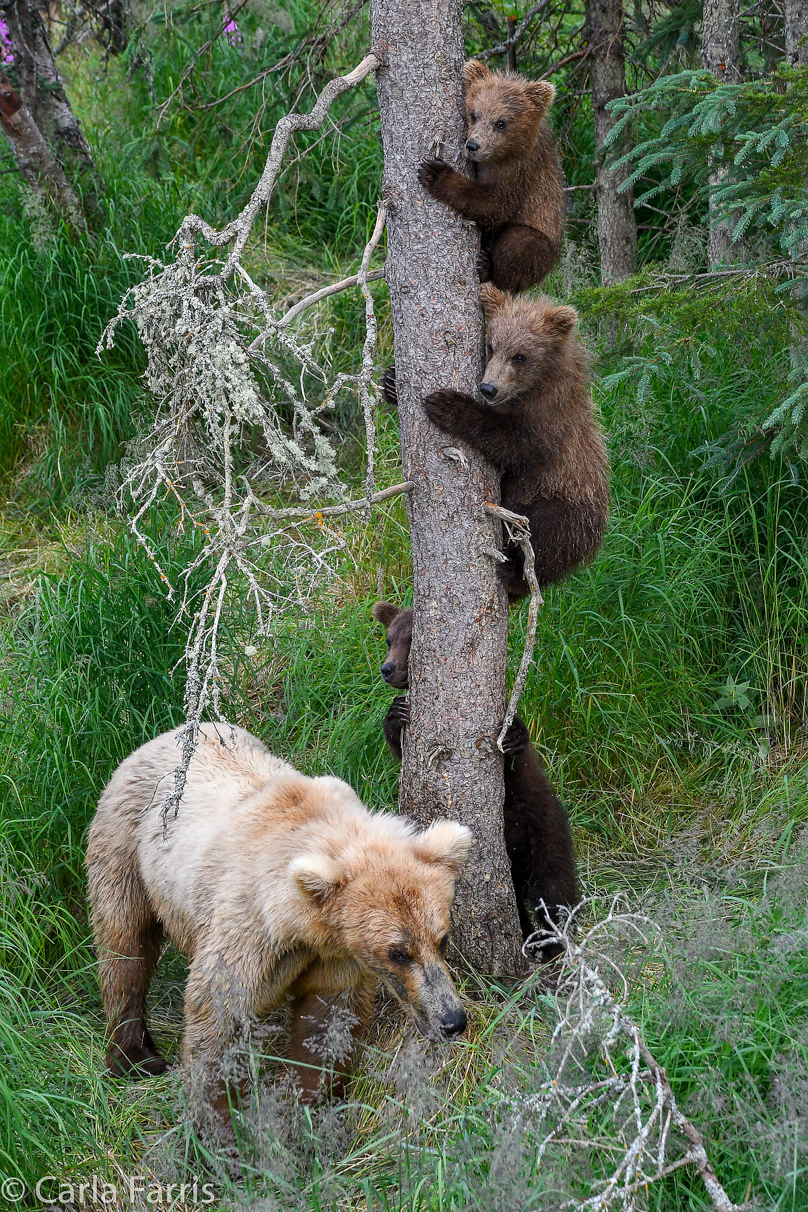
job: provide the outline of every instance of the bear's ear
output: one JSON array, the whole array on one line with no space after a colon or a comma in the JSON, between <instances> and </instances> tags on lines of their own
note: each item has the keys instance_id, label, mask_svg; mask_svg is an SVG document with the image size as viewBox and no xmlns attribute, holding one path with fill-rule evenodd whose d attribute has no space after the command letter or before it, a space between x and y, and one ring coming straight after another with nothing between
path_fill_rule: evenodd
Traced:
<instances>
[{"instance_id":1,"label":"bear's ear","mask_svg":"<svg viewBox=\"0 0 808 1212\"><path fill-rule=\"evenodd\" d=\"M466 88L490 75L491 73L487 66L480 61L475 59L471 59L466 62L463 69L463 77Z\"/></svg>"},{"instance_id":2,"label":"bear's ear","mask_svg":"<svg viewBox=\"0 0 808 1212\"><path fill-rule=\"evenodd\" d=\"M289 873L298 890L306 896L318 902L323 902L345 883L345 875L339 864L324 854L313 852L298 857L292 861L289 867Z\"/></svg>"},{"instance_id":3,"label":"bear's ear","mask_svg":"<svg viewBox=\"0 0 808 1212\"><path fill-rule=\"evenodd\" d=\"M566 337L575 330L578 322L578 314L574 307L564 305L549 309L545 316L544 323L546 328L554 335L560 338Z\"/></svg>"},{"instance_id":4,"label":"bear's ear","mask_svg":"<svg viewBox=\"0 0 808 1212\"><path fill-rule=\"evenodd\" d=\"M543 114L549 109L553 102L555 95L555 87L550 81L529 81L524 83L524 91L526 96L539 112Z\"/></svg>"},{"instance_id":5,"label":"bear's ear","mask_svg":"<svg viewBox=\"0 0 808 1212\"><path fill-rule=\"evenodd\" d=\"M494 286L489 282L484 282L480 288L480 297L486 319L490 320L503 305L506 301L507 297L505 293Z\"/></svg>"},{"instance_id":6,"label":"bear's ear","mask_svg":"<svg viewBox=\"0 0 808 1212\"><path fill-rule=\"evenodd\" d=\"M372 616L387 628L401 612L400 608L390 603L383 601L379 601L372 607Z\"/></svg>"},{"instance_id":7,"label":"bear's ear","mask_svg":"<svg viewBox=\"0 0 808 1212\"><path fill-rule=\"evenodd\" d=\"M474 841L471 831L465 826L456 822L445 820L437 820L425 831L416 836L413 843L415 856L425 862L437 863L448 867L454 874L458 873L467 858Z\"/></svg>"}]
</instances>

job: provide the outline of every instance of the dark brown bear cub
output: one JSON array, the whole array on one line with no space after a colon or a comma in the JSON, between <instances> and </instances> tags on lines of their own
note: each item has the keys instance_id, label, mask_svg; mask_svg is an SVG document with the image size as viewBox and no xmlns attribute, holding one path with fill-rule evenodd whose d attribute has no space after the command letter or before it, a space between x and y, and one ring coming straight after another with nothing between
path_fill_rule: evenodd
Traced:
<instances>
[{"instance_id":1,"label":"dark brown bear cub","mask_svg":"<svg viewBox=\"0 0 808 1212\"><path fill-rule=\"evenodd\" d=\"M418 172L421 183L432 195L482 227L481 277L508 291L519 292L541 282L559 260L564 228L564 193L560 160L545 117L554 98L553 84L493 72L475 59L465 64L467 123L466 149L475 174L471 180L438 159L424 160Z\"/></svg>"},{"instance_id":2,"label":"dark brown bear cub","mask_svg":"<svg viewBox=\"0 0 808 1212\"><path fill-rule=\"evenodd\" d=\"M605 533L608 513L608 460L588 389L586 352L576 338L577 313L572 307L555 305L549 298L530 299L510 297L486 282L480 290L487 317L487 363L480 389L482 400L448 389L432 393L423 402L428 416L441 430L468 443L502 471L501 498L503 507L528 517L538 582L541 588L561 579L596 555ZM512 600L528 594L521 547L511 542L505 548L506 561L497 570Z\"/></svg>"},{"instance_id":3,"label":"dark brown bear cub","mask_svg":"<svg viewBox=\"0 0 808 1212\"><path fill-rule=\"evenodd\" d=\"M579 898L571 834L566 812L551 786L538 756L531 746L527 726L516 717L505 738L505 765L504 834L522 931L525 938L547 923L539 907L543 901L550 919L557 924L563 912L575 906ZM373 608L373 616L385 626L388 649L381 671L385 681L397 690L408 687L408 661L411 642L413 611L380 601ZM392 752L400 762L402 754L401 735L408 722L407 696L396 696L383 722L384 735ZM540 958L546 960L558 953L558 945L543 948Z\"/></svg>"}]
</instances>

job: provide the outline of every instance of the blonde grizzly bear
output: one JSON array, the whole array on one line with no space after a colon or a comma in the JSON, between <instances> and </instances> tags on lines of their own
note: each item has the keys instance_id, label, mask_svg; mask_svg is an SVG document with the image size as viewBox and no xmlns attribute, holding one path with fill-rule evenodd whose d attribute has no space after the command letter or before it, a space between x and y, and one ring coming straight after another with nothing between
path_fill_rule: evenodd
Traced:
<instances>
[{"instance_id":1,"label":"blonde grizzly bear","mask_svg":"<svg viewBox=\"0 0 808 1212\"><path fill-rule=\"evenodd\" d=\"M207 1097L225 1121L234 1091L225 1076L228 1049L251 1024L291 998L290 1058L305 1101L316 1099L320 1085L317 1048L335 1006L345 1007L352 1017L354 1037L368 1021L377 983L381 981L428 1036L447 1039L463 1033L467 1019L445 964L455 879L473 842L469 830L453 821L437 821L422 833L400 817L369 813L348 785L334 777L304 777L243 729L205 724L190 765L182 803L164 830L159 807L181 757L178 731L159 736L122 761L103 792L89 832L87 860L92 925L100 963L101 992L109 1026L108 1066L112 1073L155 1074L165 1067L146 1026L145 1000L165 933L189 959L182 1060L203 1069Z\"/></svg>"},{"instance_id":2,"label":"blonde grizzly bear","mask_svg":"<svg viewBox=\"0 0 808 1212\"><path fill-rule=\"evenodd\" d=\"M561 579L596 555L605 533L609 507L608 460L588 386L588 357L576 336L577 314L571 306L559 306L547 297L535 299L508 296L488 282L480 290L486 317L487 362L478 398L446 388L424 398L425 412L439 429L466 442L502 471L501 500L505 508L528 517L538 585L542 588ZM519 599L528 593L522 550L515 542L509 542L497 570L511 599Z\"/></svg>"},{"instance_id":3,"label":"blonde grizzly bear","mask_svg":"<svg viewBox=\"0 0 808 1212\"><path fill-rule=\"evenodd\" d=\"M541 282L557 263L562 245L565 219L564 187L559 157L546 117L555 95L554 86L546 81L532 81L516 75L493 72L480 62L473 59L465 64L467 139L465 148L472 165L473 179L469 179L438 158L422 161L418 179L430 194L482 228L480 277L505 290L518 293Z\"/></svg>"}]
</instances>

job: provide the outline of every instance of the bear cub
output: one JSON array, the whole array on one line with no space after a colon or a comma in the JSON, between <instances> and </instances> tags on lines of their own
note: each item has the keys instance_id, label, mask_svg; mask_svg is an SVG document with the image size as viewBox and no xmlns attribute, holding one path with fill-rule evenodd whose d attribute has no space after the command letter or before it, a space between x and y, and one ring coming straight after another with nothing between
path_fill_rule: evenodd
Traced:
<instances>
[{"instance_id":1,"label":"bear cub","mask_svg":"<svg viewBox=\"0 0 808 1212\"><path fill-rule=\"evenodd\" d=\"M528 516L538 584L542 588L561 579L596 555L605 533L609 506L608 459L588 388L588 356L576 336L577 314L571 306L557 306L548 298L531 299L508 296L487 282L480 290L487 321L487 364L479 390L482 400L447 388L425 397L424 408L434 424L447 433L468 443L502 471L501 502L506 509ZM528 594L522 550L516 542L506 543L506 561L496 569L511 599L516 600Z\"/></svg>"},{"instance_id":2,"label":"bear cub","mask_svg":"<svg viewBox=\"0 0 808 1212\"><path fill-rule=\"evenodd\" d=\"M557 924L563 910L573 908L579 900L571 832L565 809L551 787L539 757L531 745L527 726L517 717L506 735L504 776L505 794L503 810L505 841L523 936L527 938L544 920L540 912L533 920L538 906L543 900L550 919ZM374 618L385 626L388 651L380 672L387 684L397 689L406 689L408 685L408 662L411 643L413 612L411 608L402 609L388 602L376 602L372 611ZM396 696L383 721L384 739L399 762L402 755L401 735L408 722L407 696ZM542 949L541 960L547 960L559 953L560 947L547 945Z\"/></svg>"},{"instance_id":3,"label":"bear cub","mask_svg":"<svg viewBox=\"0 0 808 1212\"><path fill-rule=\"evenodd\" d=\"M505 290L519 292L541 282L558 262L562 243L565 215L563 180L558 153L545 117L556 94L552 84L491 71L479 61L471 60L465 64L467 139L465 147L475 175L470 180L440 159L422 160L418 179L430 194L482 228L480 277Z\"/></svg>"}]
</instances>

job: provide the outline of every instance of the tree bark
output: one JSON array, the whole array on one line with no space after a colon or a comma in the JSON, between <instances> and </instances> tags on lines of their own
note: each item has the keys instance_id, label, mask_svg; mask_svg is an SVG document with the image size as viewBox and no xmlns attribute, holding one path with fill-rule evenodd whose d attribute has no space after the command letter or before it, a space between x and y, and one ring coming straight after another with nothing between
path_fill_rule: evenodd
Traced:
<instances>
[{"instance_id":1,"label":"tree bark","mask_svg":"<svg viewBox=\"0 0 808 1212\"><path fill-rule=\"evenodd\" d=\"M0 122L10 144L19 168L32 188L50 198L74 230L84 227L83 212L78 198L70 185L60 164L55 158L26 106L5 75L0 70Z\"/></svg>"},{"instance_id":2,"label":"tree bark","mask_svg":"<svg viewBox=\"0 0 808 1212\"><path fill-rule=\"evenodd\" d=\"M808 0L784 0L784 26L785 60L789 66L795 67L808 65Z\"/></svg>"},{"instance_id":3,"label":"tree bark","mask_svg":"<svg viewBox=\"0 0 808 1212\"><path fill-rule=\"evenodd\" d=\"M589 49L589 62L594 120L596 171L595 195L597 203L601 282L606 285L623 280L636 270L637 234L632 189L617 192L629 174L629 169L612 170L603 163L616 149L605 149L605 141L617 121L606 109L608 102L625 95L625 56L623 40L624 17L622 0L588 0L585 34Z\"/></svg>"},{"instance_id":4,"label":"tree bark","mask_svg":"<svg viewBox=\"0 0 808 1212\"><path fill-rule=\"evenodd\" d=\"M99 181L92 154L79 121L73 112L64 90L63 82L57 70L46 31L39 12L32 0L0 0L0 14L8 26L14 62L7 67L8 76L34 124L76 190L81 189L88 214L95 211L99 203Z\"/></svg>"},{"instance_id":5,"label":"tree bark","mask_svg":"<svg viewBox=\"0 0 808 1212\"><path fill-rule=\"evenodd\" d=\"M475 968L495 975L514 975L523 970L520 929L503 836L503 762L495 741L504 714L508 607L489 552L501 543L500 527L482 511L485 502L499 499L498 475L473 450L449 440L427 420L421 401L426 394L444 386L475 393L483 368L483 332L476 258L480 242L476 230L420 187L415 173L421 158L442 147L448 159L460 168L465 135L461 75L464 56L461 25L462 0L372 0L374 45L385 61L377 76L384 158L384 195L390 206L386 276L391 295L402 456L405 477L416 482L408 501L414 580L414 632L409 664L410 721L405 736L400 789L400 810L422 824L443 816L462 821L472 829L477 844L458 882L453 937L462 954Z\"/></svg>"},{"instance_id":6,"label":"tree bark","mask_svg":"<svg viewBox=\"0 0 808 1212\"><path fill-rule=\"evenodd\" d=\"M741 80L739 50L739 13L737 0L703 0L702 67L713 74L720 83L735 83ZM713 221L716 210L713 194L731 179L728 166L716 164L709 176L709 221L707 247L709 266L713 268L728 262L746 259L747 251L743 241L732 242L732 223Z\"/></svg>"}]
</instances>

